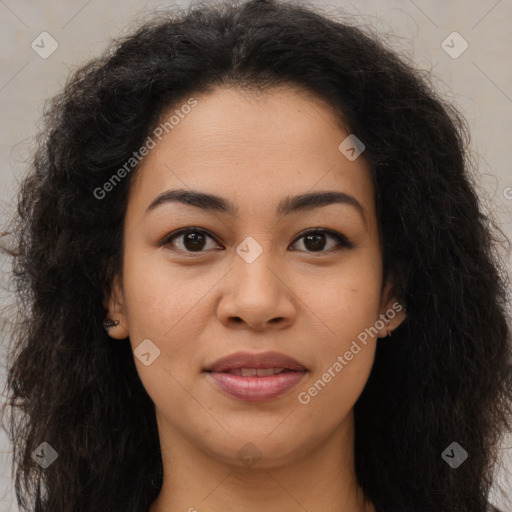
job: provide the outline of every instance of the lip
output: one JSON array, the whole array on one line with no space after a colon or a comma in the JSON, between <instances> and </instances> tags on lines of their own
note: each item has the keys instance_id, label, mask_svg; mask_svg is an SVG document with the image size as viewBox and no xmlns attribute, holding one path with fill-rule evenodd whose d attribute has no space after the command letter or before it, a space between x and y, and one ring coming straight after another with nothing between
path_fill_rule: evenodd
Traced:
<instances>
[{"instance_id":1,"label":"lip","mask_svg":"<svg viewBox=\"0 0 512 512\"><path fill-rule=\"evenodd\" d=\"M219 372L206 372L206 377L220 390L235 398L251 402L268 401L278 397L297 386L307 373L306 371L289 371L277 375L261 377L254 376L248 377Z\"/></svg>"},{"instance_id":2,"label":"lip","mask_svg":"<svg viewBox=\"0 0 512 512\"><path fill-rule=\"evenodd\" d=\"M282 395L297 386L304 377L308 371L303 365L293 358L277 352L251 353L239 352L227 356L220 359L204 370L206 377L219 389L232 397L243 400L253 402L272 400ZM247 377L226 373L230 370L235 370L242 368L284 368L286 372L270 376L253 376Z\"/></svg>"},{"instance_id":3,"label":"lip","mask_svg":"<svg viewBox=\"0 0 512 512\"><path fill-rule=\"evenodd\" d=\"M221 358L205 369L205 371L212 372L224 372L231 369L250 368L282 368L301 372L308 370L299 362L291 357L281 353L272 351L260 353L237 352Z\"/></svg>"}]
</instances>

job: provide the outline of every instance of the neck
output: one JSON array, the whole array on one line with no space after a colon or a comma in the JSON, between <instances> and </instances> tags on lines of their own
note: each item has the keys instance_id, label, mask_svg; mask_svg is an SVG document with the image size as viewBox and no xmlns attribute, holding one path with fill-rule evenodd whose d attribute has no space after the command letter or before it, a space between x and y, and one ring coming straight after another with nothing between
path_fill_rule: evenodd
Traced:
<instances>
[{"instance_id":1,"label":"neck","mask_svg":"<svg viewBox=\"0 0 512 512\"><path fill-rule=\"evenodd\" d=\"M222 461L191 444L175 432L162 430L159 424L159 431L166 436L161 445L168 448L161 451L164 468L164 479L161 491L157 499L152 505L149 512L223 512L227 510L243 510L247 512L299 512L375 512L374 506L366 500L355 476L353 447L354 441L354 431L353 412L344 421L327 439L323 439L321 444L315 444L313 440L308 447L301 447L301 453L292 454L284 463L263 456L249 467L237 461Z\"/></svg>"}]
</instances>

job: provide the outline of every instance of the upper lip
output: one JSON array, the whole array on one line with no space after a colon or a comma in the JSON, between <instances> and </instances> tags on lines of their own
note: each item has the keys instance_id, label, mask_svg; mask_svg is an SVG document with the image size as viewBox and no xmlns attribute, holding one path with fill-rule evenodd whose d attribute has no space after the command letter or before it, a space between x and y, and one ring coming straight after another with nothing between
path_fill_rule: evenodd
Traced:
<instances>
[{"instance_id":1,"label":"upper lip","mask_svg":"<svg viewBox=\"0 0 512 512\"><path fill-rule=\"evenodd\" d=\"M306 368L296 360L289 356L273 351L259 353L237 352L221 358L205 369L205 371L216 372L221 372L233 369L248 368L282 368L297 371L306 371Z\"/></svg>"}]
</instances>

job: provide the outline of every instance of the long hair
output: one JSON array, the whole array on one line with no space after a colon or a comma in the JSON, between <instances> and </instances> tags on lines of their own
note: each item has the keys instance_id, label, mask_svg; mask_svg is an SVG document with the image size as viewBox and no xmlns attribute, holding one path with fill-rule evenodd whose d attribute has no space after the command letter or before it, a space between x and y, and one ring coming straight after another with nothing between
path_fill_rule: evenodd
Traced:
<instances>
[{"instance_id":1,"label":"long hair","mask_svg":"<svg viewBox=\"0 0 512 512\"><path fill-rule=\"evenodd\" d=\"M511 430L512 379L509 281L497 247L506 240L496 221L484 209L476 191L467 122L454 106L441 99L425 73L415 69L378 38L350 23L328 18L304 4L265 0L253 0L237 5L226 3L193 6L186 11L160 11L72 74L61 92L47 103L28 175L23 180L10 234L14 237L12 275L19 311L12 333L7 382L10 437L14 446L15 492L21 509L39 512L146 512L162 487L163 472L154 405L139 379L129 344L114 342L102 329L103 303L122 259L123 223L129 192L138 164L101 199L96 193L130 158L156 128L163 111L187 98L226 85L257 92L282 84L299 86L327 101L344 125L365 144L364 158L371 168L382 243L383 276L393 275L397 296L407 308L407 319L390 339L378 344L371 375L355 406L355 459L357 480L379 512L485 512L501 435ZM455 441L468 453L468 460L454 470L441 455ZM33 455L45 441L56 452L58 458L44 470Z\"/></svg>"}]
</instances>

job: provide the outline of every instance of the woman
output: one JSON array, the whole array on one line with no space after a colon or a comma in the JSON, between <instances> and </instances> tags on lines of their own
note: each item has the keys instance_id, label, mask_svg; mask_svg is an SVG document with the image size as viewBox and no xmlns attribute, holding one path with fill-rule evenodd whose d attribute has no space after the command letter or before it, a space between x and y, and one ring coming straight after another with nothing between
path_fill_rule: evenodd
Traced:
<instances>
[{"instance_id":1,"label":"woman","mask_svg":"<svg viewBox=\"0 0 512 512\"><path fill-rule=\"evenodd\" d=\"M467 125L456 109L444 103L413 68L357 28L321 16L308 7L267 0L253 0L240 5L222 4L155 18L76 72L48 111L31 172L20 190L13 273L20 299L20 323L13 336L8 389L13 413L20 408L25 418L10 418L16 458L16 494L23 511L290 511L399 512L495 510L487 503L499 438L510 428L511 336L503 262L496 255L499 227L483 212L472 182L467 154Z\"/></svg>"}]
</instances>

